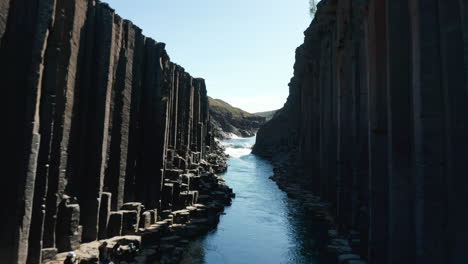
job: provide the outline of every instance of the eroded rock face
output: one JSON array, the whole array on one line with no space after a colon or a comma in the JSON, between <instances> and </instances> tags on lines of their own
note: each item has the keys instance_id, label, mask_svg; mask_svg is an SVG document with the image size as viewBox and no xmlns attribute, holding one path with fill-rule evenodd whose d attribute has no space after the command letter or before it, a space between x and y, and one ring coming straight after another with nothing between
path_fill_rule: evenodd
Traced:
<instances>
[{"instance_id":1,"label":"eroded rock face","mask_svg":"<svg viewBox=\"0 0 468 264\"><path fill-rule=\"evenodd\" d=\"M114 235L138 231L138 223L128 223L136 219L149 220L147 210L155 216L164 204L171 210L181 193L192 200L197 191L186 187L177 189L168 196L162 196L165 184L182 185L182 174L196 175L211 170L211 164L204 162L212 152L215 142L210 129L207 93L204 80L192 77L181 67L171 62L165 50L165 45L142 35L141 30L129 21L121 18L106 4L93 0L36 0L30 1L16 0L8 1L0 0L0 85L5 89L4 116L6 135L2 139L2 153L9 182L0 187L1 201L8 201L1 211L0 240L0 259L6 263L41 263L41 252L58 252L76 248L80 242L86 242ZM126 213L128 202L142 203L142 208L133 215ZM166 172L178 170L179 174L166 177Z\"/></svg>"},{"instance_id":2,"label":"eroded rock face","mask_svg":"<svg viewBox=\"0 0 468 264\"><path fill-rule=\"evenodd\" d=\"M468 190L468 179L463 177L468 169L468 122L466 118L468 97L468 78L466 2L460 1L432 0L395 0L381 1L321 0L314 20L305 33L305 43L296 50L296 60L288 101L283 109L259 131L254 152L271 158L277 153L284 153L292 156L306 187L325 201L331 202L337 226L341 234L358 233L358 251L372 263L456 263L464 260L463 252L468 249L468 225L468 212L463 209L463 190Z\"/></svg>"}]
</instances>

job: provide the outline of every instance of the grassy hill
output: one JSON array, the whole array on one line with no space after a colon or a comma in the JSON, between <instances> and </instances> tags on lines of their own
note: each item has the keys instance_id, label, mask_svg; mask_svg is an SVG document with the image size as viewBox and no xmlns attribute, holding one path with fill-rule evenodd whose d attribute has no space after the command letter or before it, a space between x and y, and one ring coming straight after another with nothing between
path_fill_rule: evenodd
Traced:
<instances>
[{"instance_id":1,"label":"grassy hill","mask_svg":"<svg viewBox=\"0 0 468 264\"><path fill-rule=\"evenodd\" d=\"M222 100L209 97L208 96L210 108L211 122L214 128L216 137L222 139L229 138L233 134L242 137L249 137L254 136L256 132L265 121L265 117L258 116L247 112L239 108L233 106Z\"/></svg>"},{"instance_id":2,"label":"grassy hill","mask_svg":"<svg viewBox=\"0 0 468 264\"><path fill-rule=\"evenodd\" d=\"M256 116L243 110L239 108L231 106L230 104L220 99L216 99L209 97L208 96L210 108L215 110L221 113L229 114L234 118L238 118L251 117Z\"/></svg>"},{"instance_id":3,"label":"grassy hill","mask_svg":"<svg viewBox=\"0 0 468 264\"><path fill-rule=\"evenodd\" d=\"M273 111L258 112L253 114L255 115L263 117L265 117L267 121L271 119L278 110L271 110Z\"/></svg>"}]
</instances>

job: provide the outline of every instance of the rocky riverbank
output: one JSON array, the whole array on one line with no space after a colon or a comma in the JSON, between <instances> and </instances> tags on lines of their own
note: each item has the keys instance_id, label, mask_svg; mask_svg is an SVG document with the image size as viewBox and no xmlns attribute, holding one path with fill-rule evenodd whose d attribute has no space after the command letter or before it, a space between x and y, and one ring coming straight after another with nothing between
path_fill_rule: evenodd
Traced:
<instances>
[{"instance_id":1,"label":"rocky riverbank","mask_svg":"<svg viewBox=\"0 0 468 264\"><path fill-rule=\"evenodd\" d=\"M303 209L311 213L312 217L319 223L323 223L329 228L321 235L326 238L321 246L321 254L326 263L351 264L365 264L367 262L361 258L360 253L364 249L360 247L359 233L355 232L351 232L345 236L338 235L338 228L331 203L324 201L318 196L314 195L309 185L303 176L303 172L300 168L300 165L295 162L295 153L290 151L289 155L281 157L277 156L272 161L274 166L273 175L269 178L277 183L278 187L287 194L289 198L299 201Z\"/></svg>"},{"instance_id":2,"label":"rocky riverbank","mask_svg":"<svg viewBox=\"0 0 468 264\"><path fill-rule=\"evenodd\" d=\"M141 203L135 203L123 204L128 210L124 214L138 217L123 217L122 226L140 226L134 235L118 236L108 239L81 244L75 252L80 264L98 263L98 247L106 241L109 253L117 242L125 244L130 242L141 246L134 260L128 263L172 263L179 263L183 256L187 245L193 239L208 232L215 227L219 221L219 217L225 206L231 205L231 199L235 196L232 190L227 186L222 178L213 173L204 173L199 176L190 177L190 185L197 190L192 198L192 195L185 208L176 211L166 210L159 213L155 210L143 212ZM63 253L56 255L53 259L42 262L48 264L62 264L67 254ZM121 228L121 226L114 226L112 228Z\"/></svg>"}]
</instances>

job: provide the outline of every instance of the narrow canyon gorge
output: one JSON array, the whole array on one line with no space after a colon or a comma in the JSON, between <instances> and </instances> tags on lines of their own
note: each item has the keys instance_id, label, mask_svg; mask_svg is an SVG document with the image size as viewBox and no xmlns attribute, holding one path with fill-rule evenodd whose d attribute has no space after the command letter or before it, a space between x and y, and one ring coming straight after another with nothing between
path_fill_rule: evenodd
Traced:
<instances>
[{"instance_id":1,"label":"narrow canyon gorge","mask_svg":"<svg viewBox=\"0 0 468 264\"><path fill-rule=\"evenodd\" d=\"M138 247L138 252L128 263L217 263L398 264L464 264L468 247L468 213L465 194L468 190L468 0L319 0L303 44L296 50L294 75L289 84L289 95L283 109L253 115L221 100L209 97L204 79L192 77L184 68L171 61L164 43L145 36L140 28L117 14L111 6L98 0L0 0L0 86L4 89L2 117L5 135L1 137L3 173L0 195L3 206L0 212L0 264L62 264L71 252L79 257L77 263L102 263L101 250Z\"/></svg>"}]
</instances>

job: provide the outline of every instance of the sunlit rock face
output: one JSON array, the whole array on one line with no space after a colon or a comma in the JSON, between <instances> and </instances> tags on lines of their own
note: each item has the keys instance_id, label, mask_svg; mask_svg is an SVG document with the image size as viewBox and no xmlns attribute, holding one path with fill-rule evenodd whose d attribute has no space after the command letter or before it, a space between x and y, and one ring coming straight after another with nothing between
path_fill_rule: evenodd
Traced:
<instances>
[{"instance_id":1,"label":"sunlit rock face","mask_svg":"<svg viewBox=\"0 0 468 264\"><path fill-rule=\"evenodd\" d=\"M294 154L297 165L309 188L324 200L331 202L337 226L341 234L360 234L355 242L357 250L372 263L456 263L463 261L468 245L468 211L464 209L464 194L468 188L468 180L465 176L468 169L468 122L466 118L468 97L468 36L467 5L461 1L431 0L399 0L377 1L323 0L319 4L314 20L305 33L305 42L297 50L293 77L290 84L290 95L284 108L258 132L254 152L270 158L279 153Z\"/></svg>"},{"instance_id":2,"label":"sunlit rock face","mask_svg":"<svg viewBox=\"0 0 468 264\"><path fill-rule=\"evenodd\" d=\"M239 108L235 107L220 99L214 99L208 96L209 102L210 119L213 130L214 136L219 139L226 139L240 137L253 137L256 133L261 125L265 123L266 118L264 117L249 113Z\"/></svg>"},{"instance_id":3,"label":"sunlit rock face","mask_svg":"<svg viewBox=\"0 0 468 264\"><path fill-rule=\"evenodd\" d=\"M6 136L2 137L1 150L5 162L4 177L9 179L0 188L0 197L4 204L1 213L0 238L0 258L2 263L39 263L43 252L45 258L57 252L75 249L81 243L103 238L122 233L135 233L139 219L146 219L156 210L193 203L196 190L180 188L183 178L197 177L203 172L211 170L211 165L205 161L212 152L215 143L209 123L208 98L204 80L192 77L181 67L171 62L165 50L165 45L144 36L140 29L127 20L122 19L107 5L94 0L52 0L12 1L0 0L0 84L5 93L3 119Z\"/></svg>"}]
</instances>

